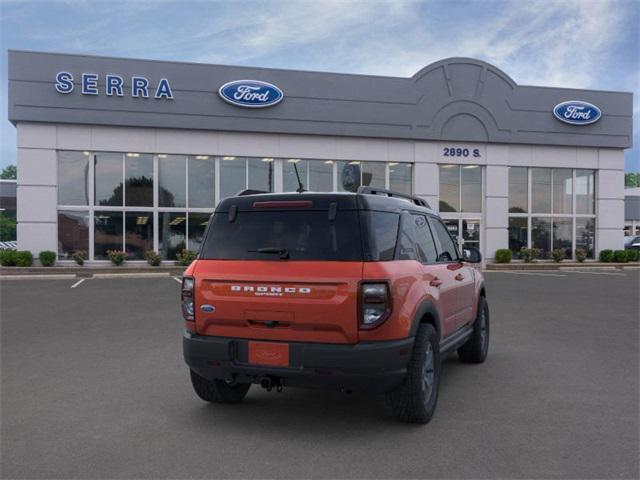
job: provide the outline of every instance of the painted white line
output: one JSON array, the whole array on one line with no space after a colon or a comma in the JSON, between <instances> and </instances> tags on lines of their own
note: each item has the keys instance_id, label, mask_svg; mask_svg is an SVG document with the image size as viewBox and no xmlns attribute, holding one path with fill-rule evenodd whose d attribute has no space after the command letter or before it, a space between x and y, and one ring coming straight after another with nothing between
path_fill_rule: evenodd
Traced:
<instances>
[{"instance_id":1,"label":"painted white line","mask_svg":"<svg viewBox=\"0 0 640 480\"><path fill-rule=\"evenodd\" d=\"M85 281L86 279L87 278L83 278L79 280L70 287L71 288L75 288Z\"/></svg>"},{"instance_id":2,"label":"painted white line","mask_svg":"<svg viewBox=\"0 0 640 480\"><path fill-rule=\"evenodd\" d=\"M36 274L19 274L15 275L0 275L0 280L60 280L73 279L77 278L75 274L44 274L40 275Z\"/></svg>"},{"instance_id":3,"label":"painted white line","mask_svg":"<svg viewBox=\"0 0 640 480\"><path fill-rule=\"evenodd\" d=\"M619 276L626 276L626 274L622 273L603 272L599 271L585 271L571 270L567 270L568 272L582 274L600 275Z\"/></svg>"},{"instance_id":4,"label":"painted white line","mask_svg":"<svg viewBox=\"0 0 640 480\"><path fill-rule=\"evenodd\" d=\"M516 275L542 276L563 277L568 276L565 274L546 273L532 272L526 272L504 271L490 271L486 273L500 273Z\"/></svg>"},{"instance_id":5,"label":"painted white line","mask_svg":"<svg viewBox=\"0 0 640 480\"><path fill-rule=\"evenodd\" d=\"M173 276L175 277L171 277L179 283L182 284L182 280L180 278Z\"/></svg>"},{"instance_id":6,"label":"painted white line","mask_svg":"<svg viewBox=\"0 0 640 480\"><path fill-rule=\"evenodd\" d=\"M97 273L93 275L93 278L101 278L105 279L112 278L154 278L167 277L171 274L161 272L145 273L142 272L138 273Z\"/></svg>"}]
</instances>

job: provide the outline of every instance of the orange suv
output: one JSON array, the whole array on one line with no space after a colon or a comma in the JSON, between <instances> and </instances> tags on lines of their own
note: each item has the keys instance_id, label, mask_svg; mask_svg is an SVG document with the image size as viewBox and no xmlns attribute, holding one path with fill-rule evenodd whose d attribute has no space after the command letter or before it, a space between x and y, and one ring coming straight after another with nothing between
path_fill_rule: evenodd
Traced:
<instances>
[{"instance_id":1,"label":"orange suv","mask_svg":"<svg viewBox=\"0 0 640 480\"><path fill-rule=\"evenodd\" d=\"M482 275L477 265L481 260L479 250L465 247L462 257L444 224L422 199L363 186L355 193L266 193L247 191L222 201L211 218L198 257L185 272L181 290L182 311L186 322L183 338L184 355L196 394L205 401L224 403L241 402L252 384L279 390L286 386L335 388L346 392L363 391L386 394L396 419L417 423L428 423L436 407L441 369L441 358L456 349L462 362L482 363L486 358L489 340L489 312Z\"/></svg>"}]
</instances>

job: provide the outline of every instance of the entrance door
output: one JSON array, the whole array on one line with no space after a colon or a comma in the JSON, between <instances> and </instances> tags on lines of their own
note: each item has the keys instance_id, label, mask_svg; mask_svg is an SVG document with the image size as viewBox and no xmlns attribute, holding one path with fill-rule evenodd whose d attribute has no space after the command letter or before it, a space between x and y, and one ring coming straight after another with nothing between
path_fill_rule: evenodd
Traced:
<instances>
[{"instance_id":1,"label":"entrance door","mask_svg":"<svg viewBox=\"0 0 640 480\"><path fill-rule=\"evenodd\" d=\"M461 252L464 246L481 249L480 240L480 218L444 218L443 221L449 232L455 241L459 251Z\"/></svg>"}]
</instances>

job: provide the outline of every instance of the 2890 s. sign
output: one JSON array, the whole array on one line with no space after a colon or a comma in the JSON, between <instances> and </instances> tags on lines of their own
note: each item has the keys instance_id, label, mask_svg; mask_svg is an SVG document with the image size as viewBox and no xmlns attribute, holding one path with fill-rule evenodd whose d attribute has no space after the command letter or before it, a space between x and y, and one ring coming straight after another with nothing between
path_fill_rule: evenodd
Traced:
<instances>
[{"instance_id":1,"label":"2890 s. sign","mask_svg":"<svg viewBox=\"0 0 640 480\"><path fill-rule=\"evenodd\" d=\"M594 123L600 119L601 115L601 110L596 106L590 103L582 101L573 100L563 102L555 106L553 110L553 113L557 119L565 123L576 125L586 125Z\"/></svg>"},{"instance_id":2,"label":"2890 s. sign","mask_svg":"<svg viewBox=\"0 0 640 480\"><path fill-rule=\"evenodd\" d=\"M261 108L273 106L280 102L284 97L282 90L276 86L266 82L255 80L238 80L226 83L220 87L218 92L221 98L225 101L236 106L250 108Z\"/></svg>"}]
</instances>

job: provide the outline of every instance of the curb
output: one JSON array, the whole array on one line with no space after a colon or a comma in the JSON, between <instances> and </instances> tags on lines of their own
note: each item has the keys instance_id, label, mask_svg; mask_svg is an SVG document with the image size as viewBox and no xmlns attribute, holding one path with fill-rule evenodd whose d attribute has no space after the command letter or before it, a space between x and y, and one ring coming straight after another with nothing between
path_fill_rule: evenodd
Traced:
<instances>
[{"instance_id":1,"label":"curb","mask_svg":"<svg viewBox=\"0 0 640 480\"><path fill-rule=\"evenodd\" d=\"M517 262L519 263L497 264L486 264L485 271L514 271L523 270L532 271L581 269L590 270L616 270L635 269L640 268L640 264L636 262L632 263L614 263L592 262L578 263L580 262L542 263L531 263Z\"/></svg>"},{"instance_id":2,"label":"curb","mask_svg":"<svg viewBox=\"0 0 640 480\"><path fill-rule=\"evenodd\" d=\"M76 278L80 279L95 278L152 278L182 276L186 267L170 267L144 268L136 267L130 268L104 267L100 268L56 267L5 267L0 269L0 280L7 280L32 279L71 279Z\"/></svg>"}]
</instances>

